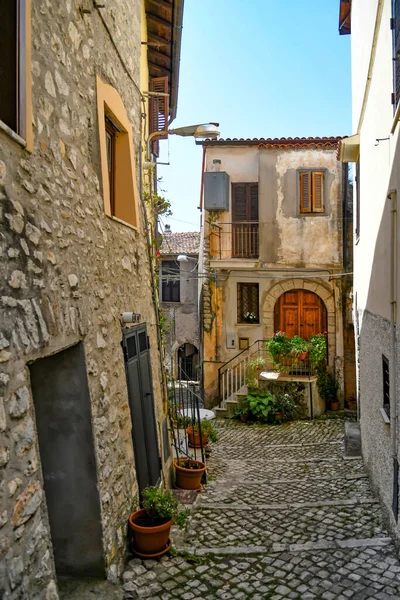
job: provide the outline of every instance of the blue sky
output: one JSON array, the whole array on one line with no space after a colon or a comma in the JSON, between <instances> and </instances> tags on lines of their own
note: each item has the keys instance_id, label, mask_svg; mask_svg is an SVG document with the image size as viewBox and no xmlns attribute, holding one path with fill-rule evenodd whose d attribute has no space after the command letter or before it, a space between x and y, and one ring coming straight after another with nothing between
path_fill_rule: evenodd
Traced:
<instances>
[{"instance_id":1,"label":"blue sky","mask_svg":"<svg viewBox=\"0 0 400 600\"><path fill-rule=\"evenodd\" d=\"M212 121L220 122L221 137L260 137L346 135L351 133L350 52L350 36L338 36L339 0L185 0L177 118L172 127ZM194 139L170 136L169 140L162 141L160 161L170 162L170 166L160 166L158 172L165 195L172 202L173 218L163 220L170 224L172 231L199 230L199 202L202 150L195 146Z\"/></svg>"}]
</instances>

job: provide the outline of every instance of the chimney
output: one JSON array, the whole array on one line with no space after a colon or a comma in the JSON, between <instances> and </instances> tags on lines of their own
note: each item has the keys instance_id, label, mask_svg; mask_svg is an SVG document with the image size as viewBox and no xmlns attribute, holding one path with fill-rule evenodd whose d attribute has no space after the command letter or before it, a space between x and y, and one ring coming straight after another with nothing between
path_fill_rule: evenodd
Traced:
<instances>
[{"instance_id":1,"label":"chimney","mask_svg":"<svg viewBox=\"0 0 400 600\"><path fill-rule=\"evenodd\" d=\"M220 172L221 164L221 160L219 159L214 159L213 162L213 168L214 172Z\"/></svg>"}]
</instances>

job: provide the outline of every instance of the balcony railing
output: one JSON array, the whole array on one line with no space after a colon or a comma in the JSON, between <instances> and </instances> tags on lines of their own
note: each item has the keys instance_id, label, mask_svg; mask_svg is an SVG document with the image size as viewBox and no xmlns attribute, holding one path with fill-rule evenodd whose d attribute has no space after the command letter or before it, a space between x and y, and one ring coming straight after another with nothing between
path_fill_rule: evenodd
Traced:
<instances>
[{"instance_id":1,"label":"balcony railing","mask_svg":"<svg viewBox=\"0 0 400 600\"><path fill-rule=\"evenodd\" d=\"M210 251L211 257L219 259L239 258L248 259L252 258L256 260L259 256L259 223L255 221L249 221L247 222L217 223L210 225Z\"/></svg>"}]
</instances>

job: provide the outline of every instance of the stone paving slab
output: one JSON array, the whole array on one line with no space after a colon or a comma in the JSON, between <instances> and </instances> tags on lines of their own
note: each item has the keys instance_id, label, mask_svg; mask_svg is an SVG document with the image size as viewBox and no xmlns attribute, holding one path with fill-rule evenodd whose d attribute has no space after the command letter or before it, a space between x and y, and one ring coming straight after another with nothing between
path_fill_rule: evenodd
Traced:
<instances>
[{"instance_id":1,"label":"stone paving slab","mask_svg":"<svg viewBox=\"0 0 400 600\"><path fill-rule=\"evenodd\" d=\"M290 552L273 553L267 556L208 557L202 562L189 562L182 557L164 557L159 561L132 561L124 575L125 599L150 598L154 600L180 599L185 600L241 600L245 599L260 600L264 599L279 600L283 599L304 600L383 600L400 598L400 568L393 544L385 547L341 550Z\"/></svg>"},{"instance_id":2,"label":"stone paving slab","mask_svg":"<svg viewBox=\"0 0 400 600\"><path fill-rule=\"evenodd\" d=\"M227 458L226 454L223 459L219 459L212 457L207 464L208 466L207 472L210 479L231 479L251 481L288 480L292 480L310 478L324 478L331 479L351 477L360 475L365 476L365 471L361 460L347 460L339 459L336 461L306 461L302 462L265 460L237 459Z\"/></svg>"},{"instance_id":3,"label":"stone paving slab","mask_svg":"<svg viewBox=\"0 0 400 600\"><path fill-rule=\"evenodd\" d=\"M310 541L356 538L366 538L379 537L387 535L382 525L380 506L372 503L371 505L335 506L308 508L304 509L261 510L257 507L252 507L239 513L228 507L222 510L205 507L195 513L191 520L190 532L185 536L185 543L192 545L207 547L217 547L242 545L259 545L266 546L273 543L304 543Z\"/></svg>"},{"instance_id":4,"label":"stone paving slab","mask_svg":"<svg viewBox=\"0 0 400 600\"><path fill-rule=\"evenodd\" d=\"M320 480L311 478L287 481L258 481L254 482L246 480L242 482L238 482L234 479L219 480L210 482L206 487L206 492L200 495L200 505L212 504L216 503L229 505L234 504L254 505L283 502L308 502L330 500L357 499L371 497L371 491L368 479L364 478L350 479L341 478Z\"/></svg>"},{"instance_id":5,"label":"stone paving slab","mask_svg":"<svg viewBox=\"0 0 400 600\"><path fill-rule=\"evenodd\" d=\"M260 460L266 457L275 461L304 461L308 460L317 461L321 459L336 460L344 456L344 443L341 439L333 442L303 445L302 444L280 445L262 445L248 452L248 448L246 444L236 444L234 438L230 438L229 443L222 444L220 439L218 443L212 444L212 451L211 458L216 457L225 457L228 450L230 459L245 458L256 460Z\"/></svg>"},{"instance_id":6,"label":"stone paving slab","mask_svg":"<svg viewBox=\"0 0 400 600\"><path fill-rule=\"evenodd\" d=\"M220 420L215 420L214 423L219 432L221 444L228 443L234 438L235 444L243 444L258 448L262 445L305 444L309 443L314 444L340 440L344 440L344 425L342 420L313 421L301 421L291 422L276 426L251 425L243 424L238 421Z\"/></svg>"}]
</instances>

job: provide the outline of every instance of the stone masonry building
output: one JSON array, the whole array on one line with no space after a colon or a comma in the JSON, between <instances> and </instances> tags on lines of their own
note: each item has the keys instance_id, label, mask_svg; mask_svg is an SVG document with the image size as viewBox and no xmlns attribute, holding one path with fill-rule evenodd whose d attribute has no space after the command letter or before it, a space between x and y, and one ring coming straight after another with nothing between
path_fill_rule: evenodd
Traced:
<instances>
[{"instance_id":1,"label":"stone masonry building","mask_svg":"<svg viewBox=\"0 0 400 600\"><path fill-rule=\"evenodd\" d=\"M0 595L4 599L58 599L57 577L86 575L118 579L125 558L127 522L140 486L167 477L170 461L151 263L147 239L147 217L142 200L142 165L148 133L162 130L176 113L183 0L145 1L110 0L103 4L90 0L16 0L0 6L0 236ZM121 326L121 313L133 312L137 325ZM149 89L165 95L148 96Z\"/></svg>"}]
</instances>

